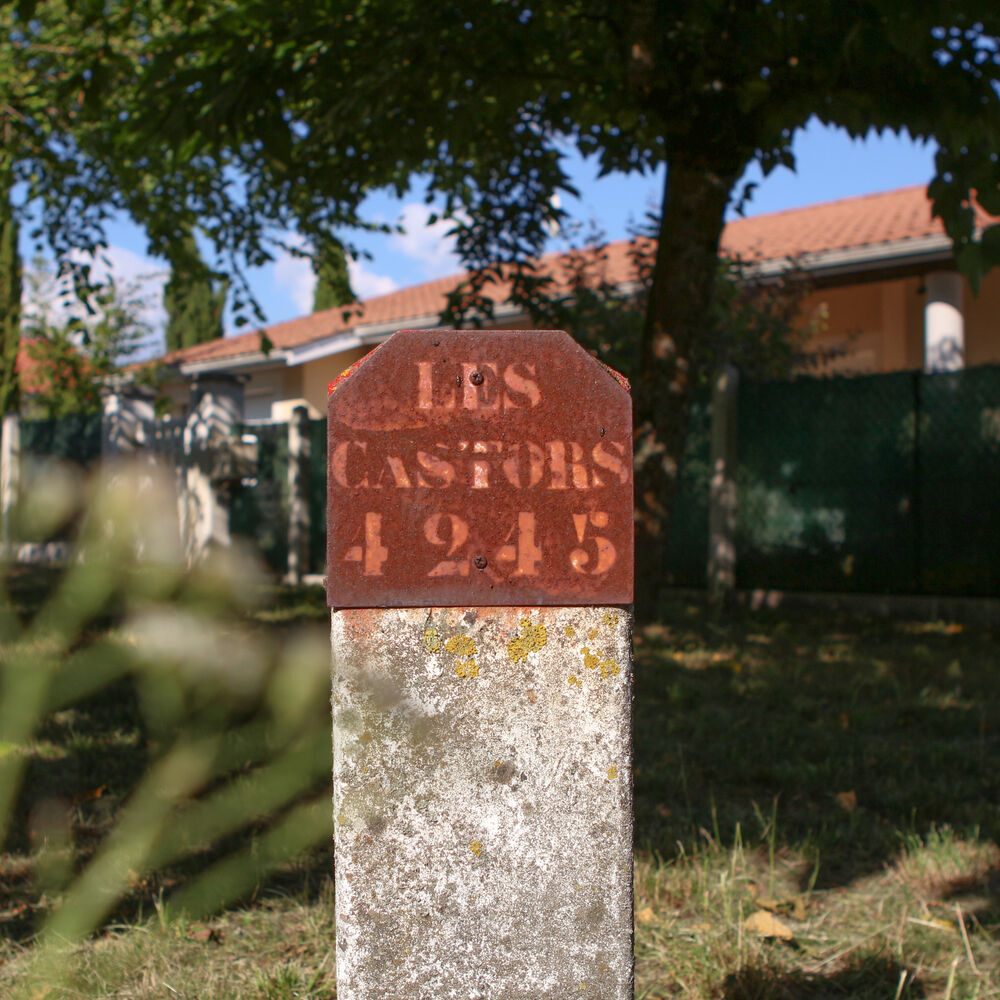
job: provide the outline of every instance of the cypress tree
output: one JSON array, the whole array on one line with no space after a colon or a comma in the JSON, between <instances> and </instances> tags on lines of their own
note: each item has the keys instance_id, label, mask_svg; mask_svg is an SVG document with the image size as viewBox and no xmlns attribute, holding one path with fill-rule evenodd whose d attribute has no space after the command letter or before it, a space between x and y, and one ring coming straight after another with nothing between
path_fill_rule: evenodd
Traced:
<instances>
[{"instance_id":1,"label":"cypress tree","mask_svg":"<svg viewBox=\"0 0 1000 1000\"><path fill-rule=\"evenodd\" d=\"M0 188L0 415L19 409L19 387L16 367L20 340L22 273L18 247L19 226L10 201L10 190L12 183L9 173L5 173Z\"/></svg>"},{"instance_id":2,"label":"cypress tree","mask_svg":"<svg viewBox=\"0 0 1000 1000\"><path fill-rule=\"evenodd\" d=\"M171 274L164 290L164 305L168 318L166 332L166 349L172 351L219 338L223 335L222 318L229 284L209 268L201 258L193 231L187 228L173 243L167 253Z\"/></svg>"},{"instance_id":3,"label":"cypress tree","mask_svg":"<svg viewBox=\"0 0 1000 1000\"><path fill-rule=\"evenodd\" d=\"M317 278L314 294L313 311L316 312L355 302L356 298L351 288L345 252L341 242L331 237L321 249L316 266Z\"/></svg>"}]
</instances>

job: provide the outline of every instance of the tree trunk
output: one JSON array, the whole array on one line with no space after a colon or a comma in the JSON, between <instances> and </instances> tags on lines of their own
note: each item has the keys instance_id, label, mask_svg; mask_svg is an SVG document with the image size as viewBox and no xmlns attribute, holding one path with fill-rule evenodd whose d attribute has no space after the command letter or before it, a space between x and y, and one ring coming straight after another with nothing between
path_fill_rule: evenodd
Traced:
<instances>
[{"instance_id":1,"label":"tree trunk","mask_svg":"<svg viewBox=\"0 0 1000 1000\"><path fill-rule=\"evenodd\" d=\"M656 612L659 592L665 570L669 518L687 433L691 400L695 382L694 349L698 335L706 333L717 269L718 251L724 213L738 171L723 176L680 159L672 158L666 179L658 247L635 381L636 431L635 467L636 483L636 613L638 620L649 620Z\"/></svg>"}]
</instances>

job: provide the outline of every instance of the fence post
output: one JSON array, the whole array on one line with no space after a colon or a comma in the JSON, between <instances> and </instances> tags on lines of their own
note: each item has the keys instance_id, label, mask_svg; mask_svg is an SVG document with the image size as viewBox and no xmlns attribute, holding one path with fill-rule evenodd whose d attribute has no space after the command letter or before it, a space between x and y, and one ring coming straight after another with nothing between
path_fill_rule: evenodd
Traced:
<instances>
[{"instance_id":1,"label":"fence post","mask_svg":"<svg viewBox=\"0 0 1000 1000\"><path fill-rule=\"evenodd\" d=\"M309 560L310 524L309 497L311 450L308 408L300 405L294 408L288 430L289 459L288 464L288 522L287 583L300 584Z\"/></svg>"},{"instance_id":2,"label":"fence post","mask_svg":"<svg viewBox=\"0 0 1000 1000\"><path fill-rule=\"evenodd\" d=\"M711 407L711 468L709 486L709 538L707 568L707 586L714 599L723 599L735 587L736 559L736 528L737 506L736 472L738 457L737 439L738 371L734 366L728 365L716 375L712 390Z\"/></svg>"},{"instance_id":3,"label":"fence post","mask_svg":"<svg viewBox=\"0 0 1000 1000\"><path fill-rule=\"evenodd\" d=\"M330 393L328 430L328 598L332 611L337 985L339 1000L438 1000L443 997L632 998L631 604L633 597L631 407L626 388L561 331L413 330L396 333Z\"/></svg>"},{"instance_id":4,"label":"fence post","mask_svg":"<svg viewBox=\"0 0 1000 1000\"><path fill-rule=\"evenodd\" d=\"M12 538L11 521L13 509L17 501L20 482L21 448L20 437L20 416L16 411L4 414L2 424L2 436L0 436L0 530L4 552L9 554Z\"/></svg>"}]
</instances>

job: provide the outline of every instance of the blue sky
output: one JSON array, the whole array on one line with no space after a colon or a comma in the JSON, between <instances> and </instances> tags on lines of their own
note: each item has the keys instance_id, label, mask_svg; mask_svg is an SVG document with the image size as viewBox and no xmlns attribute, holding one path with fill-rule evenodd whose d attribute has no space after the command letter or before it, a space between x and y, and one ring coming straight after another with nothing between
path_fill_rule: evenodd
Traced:
<instances>
[{"instance_id":1,"label":"blue sky","mask_svg":"<svg viewBox=\"0 0 1000 1000\"><path fill-rule=\"evenodd\" d=\"M907 136L869 134L863 141L852 141L845 132L812 122L795 137L796 172L780 167L764 180L753 170L743 179L760 182L744 214L754 215L915 184L927 184L933 173L933 146L914 142ZM418 190L401 200L377 194L365 205L371 217L404 224L406 233L393 235L362 234L355 242L371 257L350 263L352 283L358 296L365 298L456 272L459 265L447 236L448 223L425 226L428 211ZM595 163L574 157L567 160L567 168L581 198L564 200L564 206L581 224L596 222L611 240L627 237L630 221L639 220L661 192L662 176L609 176L597 181ZM253 273L253 287L270 324L303 315L310 310L314 279L306 262L288 255ZM149 275L150 321L162 325L163 263L147 257L144 234L123 220L108 227L108 258L116 275L128 279Z\"/></svg>"}]
</instances>

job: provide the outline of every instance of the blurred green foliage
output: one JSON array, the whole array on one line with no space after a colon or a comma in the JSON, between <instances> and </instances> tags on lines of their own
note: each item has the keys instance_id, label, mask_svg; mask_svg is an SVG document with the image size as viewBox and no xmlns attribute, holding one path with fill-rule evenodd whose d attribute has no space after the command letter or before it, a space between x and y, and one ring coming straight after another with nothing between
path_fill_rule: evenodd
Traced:
<instances>
[{"instance_id":1,"label":"blurred green foliage","mask_svg":"<svg viewBox=\"0 0 1000 1000\"><path fill-rule=\"evenodd\" d=\"M56 986L71 974L72 947L123 909L153 903L195 917L252 892L271 872L330 836L328 640L319 620L325 609L301 592L288 591L281 606L255 617L268 586L253 559L237 549L214 552L190 569L181 558L172 486L149 467L113 467L87 480L59 465L37 475L16 517L16 534L42 536L74 530L73 556L59 569L4 568L5 593L0 601L0 846L8 906L22 883L21 904L4 913L6 932L37 937L30 974L22 984L28 996L37 985Z\"/></svg>"}]
</instances>

